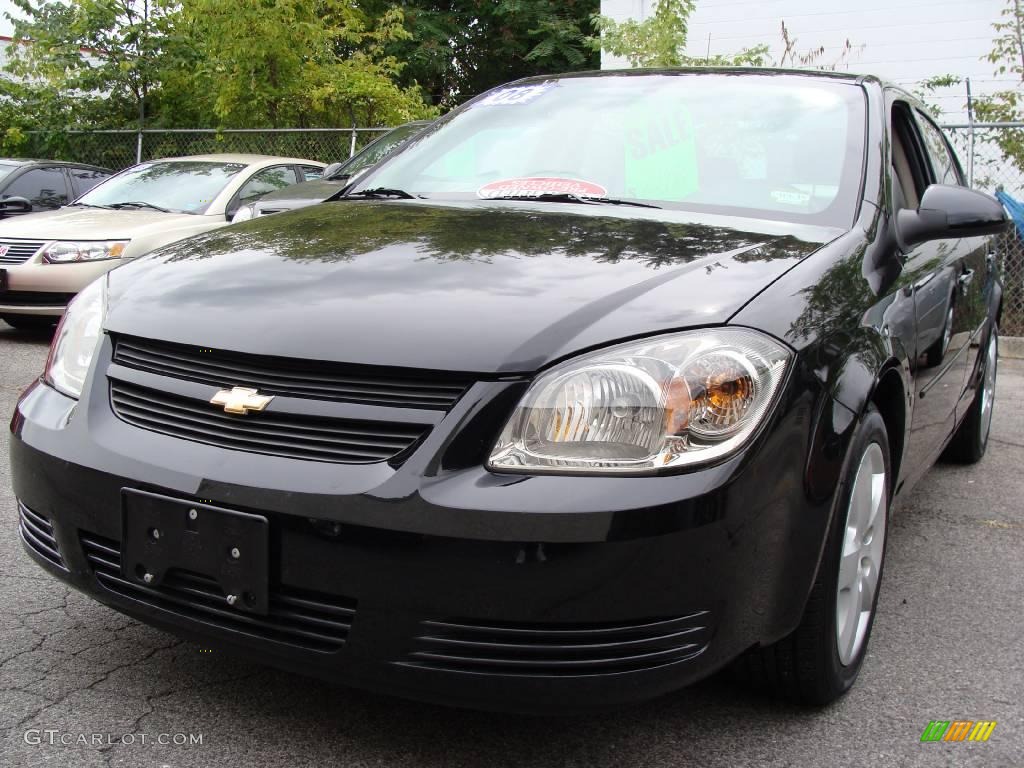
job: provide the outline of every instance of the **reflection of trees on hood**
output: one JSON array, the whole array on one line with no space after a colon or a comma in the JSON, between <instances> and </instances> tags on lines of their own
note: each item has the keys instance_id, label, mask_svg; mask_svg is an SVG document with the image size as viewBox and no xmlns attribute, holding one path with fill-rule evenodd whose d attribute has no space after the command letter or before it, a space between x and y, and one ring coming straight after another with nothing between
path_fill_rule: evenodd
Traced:
<instances>
[{"instance_id":1,"label":"reflection of trees on hood","mask_svg":"<svg viewBox=\"0 0 1024 768\"><path fill-rule=\"evenodd\" d=\"M737 257L743 261L766 261L783 258L801 258L818 246L792 237L776 237L718 227L640 219L580 215L556 211L536 211L519 208L430 206L415 204L339 201L259 218L166 247L157 253L166 261L201 259L245 251L266 251L297 262L342 262L397 248L414 250L420 257L445 262L489 263L496 258L529 258L541 256L588 258L601 263L640 262L653 269L685 264L703 256L761 245Z\"/></svg>"}]
</instances>

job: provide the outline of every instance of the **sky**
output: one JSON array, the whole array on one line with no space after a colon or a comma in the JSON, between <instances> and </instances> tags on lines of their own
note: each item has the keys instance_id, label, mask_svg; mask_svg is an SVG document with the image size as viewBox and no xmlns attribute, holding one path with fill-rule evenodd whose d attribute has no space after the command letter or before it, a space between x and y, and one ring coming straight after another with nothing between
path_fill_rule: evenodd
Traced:
<instances>
[{"instance_id":1,"label":"sky","mask_svg":"<svg viewBox=\"0 0 1024 768\"><path fill-rule=\"evenodd\" d=\"M847 67L850 71L878 74L911 88L923 78L948 72L970 77L974 93L987 93L1009 85L993 75L993 65L980 59L990 50L993 33L991 26L1007 3L1000 0L697 0L697 10L690 20L689 55L729 53L760 43L769 43L777 56L781 49L780 22L784 19L801 52L823 44L827 50L826 59L835 59L847 39L856 47ZM958 122L966 119L963 86L942 90L928 100L942 109L942 122ZM617 17L647 13L654 4L653 0L601 0L602 12ZM9 35L13 29L2 13L15 10L11 0L0 0L0 33Z\"/></svg>"},{"instance_id":2,"label":"sky","mask_svg":"<svg viewBox=\"0 0 1024 768\"><path fill-rule=\"evenodd\" d=\"M765 42L776 56L782 51L780 24L784 20L800 51L824 45L827 52L824 60L836 61L846 39L856 48L844 70L881 75L910 89L923 78L950 73L970 77L974 93L987 93L1010 85L993 74L993 65L980 59L990 51L993 35L992 24L1006 5L1004 0L742 0L699 0L689 26L688 55L728 54ZM942 110L942 122L958 122L966 119L964 86L938 92L928 100ZM650 12L653 0L602 0L602 12L613 17L636 16Z\"/></svg>"}]
</instances>

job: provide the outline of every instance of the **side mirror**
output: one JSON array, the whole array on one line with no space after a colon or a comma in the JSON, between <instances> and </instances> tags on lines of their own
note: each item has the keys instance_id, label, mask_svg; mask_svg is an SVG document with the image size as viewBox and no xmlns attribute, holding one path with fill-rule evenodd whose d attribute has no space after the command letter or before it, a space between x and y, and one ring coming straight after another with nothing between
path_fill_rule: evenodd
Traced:
<instances>
[{"instance_id":1,"label":"side mirror","mask_svg":"<svg viewBox=\"0 0 1024 768\"><path fill-rule=\"evenodd\" d=\"M335 174L343 167L344 163L339 162L335 162L328 165L324 170L322 174L322 178L330 178Z\"/></svg>"},{"instance_id":2,"label":"side mirror","mask_svg":"<svg viewBox=\"0 0 1024 768\"><path fill-rule=\"evenodd\" d=\"M32 204L28 199L21 197L12 197L0 199L0 216L25 214L32 211Z\"/></svg>"},{"instance_id":3,"label":"side mirror","mask_svg":"<svg viewBox=\"0 0 1024 768\"><path fill-rule=\"evenodd\" d=\"M946 238L969 237L1000 233L1006 228L1009 222L1002 205L997 199L986 193L958 186L934 184L928 187L922 196L919 208L915 211L904 209L897 211L896 229L900 247L905 251L917 244L933 240Z\"/></svg>"}]
</instances>

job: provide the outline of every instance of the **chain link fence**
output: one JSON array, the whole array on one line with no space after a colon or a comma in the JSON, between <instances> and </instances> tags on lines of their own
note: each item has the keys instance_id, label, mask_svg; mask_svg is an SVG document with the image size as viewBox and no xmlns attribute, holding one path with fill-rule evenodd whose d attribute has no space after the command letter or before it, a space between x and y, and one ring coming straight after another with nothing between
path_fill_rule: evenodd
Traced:
<instances>
[{"instance_id":1,"label":"chain link fence","mask_svg":"<svg viewBox=\"0 0 1024 768\"><path fill-rule=\"evenodd\" d=\"M981 123L973 127L960 125L946 127L946 131L956 149L965 171L972 179L974 187L994 194L1001 190L1018 200L1024 201L1024 157L1015 159L1006 155L1000 145L1001 141L1013 140L1024 148L1024 125L1015 123ZM1013 227L1000 237L996 247L997 262L1001 271L1004 289L1001 333L1008 336L1024 336L1024 243L1017 228Z\"/></svg>"},{"instance_id":2,"label":"chain link fence","mask_svg":"<svg viewBox=\"0 0 1024 768\"><path fill-rule=\"evenodd\" d=\"M243 129L218 131L213 129L145 130L108 130L41 132L28 132L19 154L30 157L55 158L98 165L115 170L120 170L141 161L158 158L211 153L249 153L302 158L330 163L346 159L368 143L390 129L386 127L335 129Z\"/></svg>"}]
</instances>

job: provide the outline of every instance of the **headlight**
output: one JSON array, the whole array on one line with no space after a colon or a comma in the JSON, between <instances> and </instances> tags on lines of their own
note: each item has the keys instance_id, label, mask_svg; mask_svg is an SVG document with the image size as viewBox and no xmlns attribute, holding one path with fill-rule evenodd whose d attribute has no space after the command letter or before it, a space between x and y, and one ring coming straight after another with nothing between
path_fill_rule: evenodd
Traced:
<instances>
[{"instance_id":1,"label":"headlight","mask_svg":"<svg viewBox=\"0 0 1024 768\"><path fill-rule=\"evenodd\" d=\"M56 264L119 258L123 255L129 241L57 241L47 245L42 252L42 257L44 262Z\"/></svg>"},{"instance_id":2,"label":"headlight","mask_svg":"<svg viewBox=\"0 0 1024 768\"><path fill-rule=\"evenodd\" d=\"M71 301L59 325L52 344L44 375L45 381L58 390L71 397L79 398L90 366L101 336L106 307L106 276L92 282Z\"/></svg>"},{"instance_id":3,"label":"headlight","mask_svg":"<svg viewBox=\"0 0 1024 768\"><path fill-rule=\"evenodd\" d=\"M253 204L249 204L238 209L231 219L232 224L246 221L255 217L255 207Z\"/></svg>"},{"instance_id":4,"label":"headlight","mask_svg":"<svg viewBox=\"0 0 1024 768\"><path fill-rule=\"evenodd\" d=\"M791 359L790 350L767 336L750 330L726 328L677 333L624 344L583 355L546 371L532 384L501 433L487 464L498 471L621 473L642 473L711 461L735 451L749 439L775 403Z\"/></svg>"}]
</instances>

